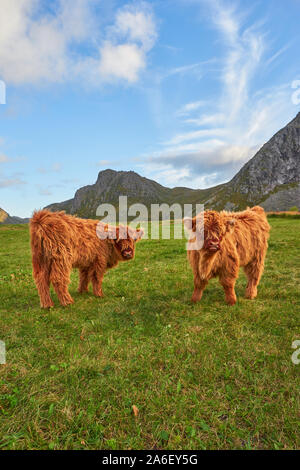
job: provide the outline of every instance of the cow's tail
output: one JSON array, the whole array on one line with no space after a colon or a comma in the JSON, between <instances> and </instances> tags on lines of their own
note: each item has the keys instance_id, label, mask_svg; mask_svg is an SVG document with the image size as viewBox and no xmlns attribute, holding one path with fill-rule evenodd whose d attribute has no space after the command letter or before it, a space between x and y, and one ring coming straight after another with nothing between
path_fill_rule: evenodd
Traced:
<instances>
[{"instance_id":1,"label":"cow's tail","mask_svg":"<svg viewBox=\"0 0 300 470\"><path fill-rule=\"evenodd\" d=\"M35 212L30 220L30 240L31 244L32 258L33 268L34 272L39 272L42 267L46 263L49 258L49 238L47 232L49 231L49 227L47 223L47 219L49 215L49 211L42 210Z\"/></svg>"}]
</instances>

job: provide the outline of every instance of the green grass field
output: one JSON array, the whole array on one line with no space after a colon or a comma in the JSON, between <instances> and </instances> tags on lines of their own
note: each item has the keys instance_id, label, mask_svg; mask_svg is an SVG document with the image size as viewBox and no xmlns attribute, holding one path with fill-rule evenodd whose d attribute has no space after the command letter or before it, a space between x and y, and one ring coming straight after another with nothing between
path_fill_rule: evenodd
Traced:
<instances>
[{"instance_id":1,"label":"green grass field","mask_svg":"<svg viewBox=\"0 0 300 470\"><path fill-rule=\"evenodd\" d=\"M233 307L227 307L222 289L216 279L210 282L200 304L192 305L190 301L193 279L187 260L184 240L146 240L138 243L135 261L123 263L106 274L103 285L104 299L96 299L92 294L80 295L76 292L78 275L74 270L70 290L76 304L66 308L60 307L54 293L55 308L47 311L40 310L38 295L32 278L28 226L1 226L0 231L0 339L6 343L7 365L0 365L0 449L294 449L300 447L299 384L300 365L292 364L292 342L300 337L300 219L270 219L272 229L265 271L256 301L243 298L246 281L242 270L237 285L238 303ZM136 417L132 411L133 404L140 410Z\"/></svg>"}]
</instances>

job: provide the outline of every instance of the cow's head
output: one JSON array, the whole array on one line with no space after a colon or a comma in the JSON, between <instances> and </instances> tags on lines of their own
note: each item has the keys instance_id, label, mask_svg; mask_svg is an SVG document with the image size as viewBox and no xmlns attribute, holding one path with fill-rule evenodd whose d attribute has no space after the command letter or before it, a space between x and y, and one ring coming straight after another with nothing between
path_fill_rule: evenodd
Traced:
<instances>
[{"instance_id":1,"label":"cow's head","mask_svg":"<svg viewBox=\"0 0 300 470\"><path fill-rule=\"evenodd\" d=\"M123 261L133 259L135 252L135 246L136 242L140 240L144 234L144 230L142 228L134 229L130 227L124 226L115 227L101 222L99 222L96 228L96 232L99 239L106 240L113 245L115 254L116 254L119 261Z\"/></svg>"},{"instance_id":2,"label":"cow's head","mask_svg":"<svg viewBox=\"0 0 300 470\"><path fill-rule=\"evenodd\" d=\"M192 237L196 238L196 234L200 234L203 241L202 249L206 251L207 253L212 254L216 253L221 250L222 242L225 236L233 231L235 220L219 212L207 210L203 213L198 215L192 219L184 219L184 224L189 231L192 239Z\"/></svg>"},{"instance_id":3,"label":"cow's head","mask_svg":"<svg viewBox=\"0 0 300 470\"><path fill-rule=\"evenodd\" d=\"M135 253L135 246L136 242L140 240L144 234L144 230L142 228L134 229L127 227L121 226L116 228L116 236L114 240L115 247L118 255L119 255L120 260L129 260L133 258Z\"/></svg>"}]
</instances>

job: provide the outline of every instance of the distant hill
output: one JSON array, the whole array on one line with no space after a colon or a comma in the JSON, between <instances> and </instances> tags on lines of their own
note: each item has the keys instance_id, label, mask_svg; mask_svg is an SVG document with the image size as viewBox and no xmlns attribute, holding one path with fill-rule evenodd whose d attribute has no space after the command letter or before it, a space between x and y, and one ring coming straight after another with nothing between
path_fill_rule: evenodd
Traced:
<instances>
[{"instance_id":1,"label":"distant hill","mask_svg":"<svg viewBox=\"0 0 300 470\"><path fill-rule=\"evenodd\" d=\"M202 202L211 196L216 188L201 190L195 190L182 187L171 189L163 186L154 181L141 176L133 171L116 171L108 169L99 173L95 184L83 187L76 191L74 198L61 203L52 204L46 207L54 211L63 210L69 213L84 217L95 217L97 207L102 203L111 203L117 207L119 202L119 195L126 195L128 198L128 205L139 202L145 204L148 208L152 204L158 204L165 203L172 204L176 202L180 204Z\"/></svg>"},{"instance_id":2,"label":"distant hill","mask_svg":"<svg viewBox=\"0 0 300 470\"><path fill-rule=\"evenodd\" d=\"M29 222L29 218L22 218L14 216L10 216L6 211L0 208L0 224L20 224L27 223Z\"/></svg>"},{"instance_id":3,"label":"distant hill","mask_svg":"<svg viewBox=\"0 0 300 470\"><path fill-rule=\"evenodd\" d=\"M144 203L148 208L151 203L166 203L171 204L176 202L181 204L190 203L204 203L206 208L237 210L244 209L248 205L261 204L268 211L287 210L293 206L300 207L300 112L296 117L285 127L275 134L235 176L230 182L204 190L179 187L171 189L163 186L132 171L116 171L108 169L99 173L95 184L78 189L75 194L73 199L59 203L52 204L46 207L54 211L62 210L83 217L95 217L97 207L102 203L112 203L117 207L119 195L128 195L128 205L137 202Z\"/></svg>"}]
</instances>

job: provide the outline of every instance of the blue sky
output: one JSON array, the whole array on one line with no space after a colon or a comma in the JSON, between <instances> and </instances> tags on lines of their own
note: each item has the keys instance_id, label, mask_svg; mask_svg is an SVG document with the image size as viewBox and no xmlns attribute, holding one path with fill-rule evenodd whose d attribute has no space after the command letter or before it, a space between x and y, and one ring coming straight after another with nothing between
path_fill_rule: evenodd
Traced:
<instances>
[{"instance_id":1,"label":"blue sky","mask_svg":"<svg viewBox=\"0 0 300 470\"><path fill-rule=\"evenodd\" d=\"M34 209L73 197L75 190L84 185L94 183L100 170L111 168L118 170L134 170L169 187L180 186L203 188L228 181L257 150L265 142L296 115L300 107L300 65L299 61L300 39L299 26L300 0L278 0L253 2L217 0L161 0L128 2L115 0L1 0L0 35L0 79L6 84L6 104L0 104L0 206L12 215L30 216Z\"/></svg>"}]
</instances>

